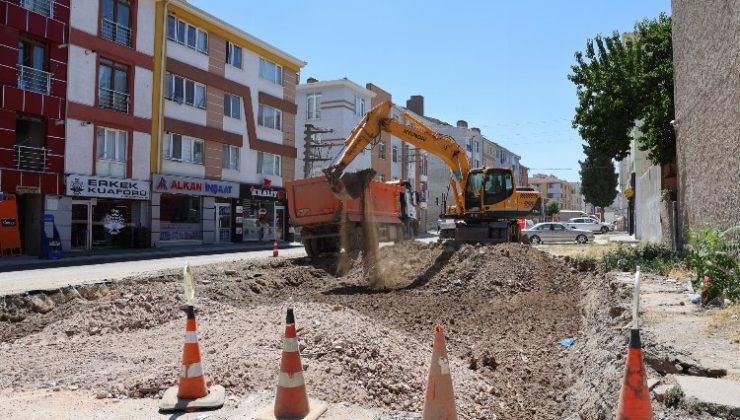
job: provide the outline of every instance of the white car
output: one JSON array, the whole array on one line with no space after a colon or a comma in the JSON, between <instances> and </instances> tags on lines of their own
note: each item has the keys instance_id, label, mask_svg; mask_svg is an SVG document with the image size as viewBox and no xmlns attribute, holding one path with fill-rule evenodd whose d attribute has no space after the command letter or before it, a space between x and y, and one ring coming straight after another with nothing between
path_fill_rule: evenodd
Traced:
<instances>
[{"instance_id":1,"label":"white car","mask_svg":"<svg viewBox=\"0 0 740 420\"><path fill-rule=\"evenodd\" d=\"M572 229L587 230L593 232L597 232L606 233L615 229L615 227L613 224L605 223L595 219L591 218L584 218L574 218L570 219L566 224L568 229Z\"/></svg>"},{"instance_id":2,"label":"white car","mask_svg":"<svg viewBox=\"0 0 740 420\"><path fill-rule=\"evenodd\" d=\"M576 242L580 244L584 244L594 239L594 234L590 231L566 228L565 224L555 222L549 223L540 223L530 228L522 230L522 235L527 236L531 244L539 244L545 242Z\"/></svg>"}]
</instances>

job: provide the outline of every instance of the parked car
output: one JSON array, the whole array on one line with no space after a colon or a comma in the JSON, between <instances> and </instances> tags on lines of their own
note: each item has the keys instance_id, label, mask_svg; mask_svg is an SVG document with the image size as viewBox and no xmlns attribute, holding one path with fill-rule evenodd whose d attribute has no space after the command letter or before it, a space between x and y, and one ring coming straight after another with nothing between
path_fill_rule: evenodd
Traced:
<instances>
[{"instance_id":1,"label":"parked car","mask_svg":"<svg viewBox=\"0 0 740 420\"><path fill-rule=\"evenodd\" d=\"M581 244L585 244L590 240L594 240L594 235L591 231L575 229L568 229L564 223L551 222L553 223L541 223L537 224L531 228L522 231L522 235L526 235L532 244L538 244L544 242L570 242L574 241Z\"/></svg>"},{"instance_id":2,"label":"parked car","mask_svg":"<svg viewBox=\"0 0 740 420\"><path fill-rule=\"evenodd\" d=\"M572 218L566 224L569 229L574 229L587 230L593 232L597 232L606 233L615 229L615 227L613 224L602 222L596 219L592 218Z\"/></svg>"}]
</instances>

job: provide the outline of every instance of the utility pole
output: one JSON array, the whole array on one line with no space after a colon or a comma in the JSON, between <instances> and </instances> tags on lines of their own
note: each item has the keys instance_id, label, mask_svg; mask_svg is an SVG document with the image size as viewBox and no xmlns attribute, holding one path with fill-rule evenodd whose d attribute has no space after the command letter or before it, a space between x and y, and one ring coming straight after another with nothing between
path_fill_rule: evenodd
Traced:
<instances>
[{"instance_id":1,"label":"utility pole","mask_svg":"<svg viewBox=\"0 0 740 420\"><path fill-rule=\"evenodd\" d=\"M318 155L313 154L316 147L314 139L314 134L327 133L333 133L333 129L326 129L318 128L310 124L305 124L304 137L304 165L303 172L304 178L310 177L312 170L313 162L322 161L327 161L332 159L323 159Z\"/></svg>"}]
</instances>

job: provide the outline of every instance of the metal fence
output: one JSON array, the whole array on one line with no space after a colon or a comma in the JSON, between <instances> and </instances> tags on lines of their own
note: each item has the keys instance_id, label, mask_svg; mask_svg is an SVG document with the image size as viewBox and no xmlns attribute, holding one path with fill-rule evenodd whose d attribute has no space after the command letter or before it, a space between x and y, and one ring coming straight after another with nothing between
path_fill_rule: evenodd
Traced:
<instances>
[{"instance_id":1,"label":"metal fence","mask_svg":"<svg viewBox=\"0 0 740 420\"><path fill-rule=\"evenodd\" d=\"M47 165L48 149L42 147L38 147L19 145L14 145L16 169L20 170L40 172L45 172L47 169Z\"/></svg>"},{"instance_id":2,"label":"metal fence","mask_svg":"<svg viewBox=\"0 0 740 420\"><path fill-rule=\"evenodd\" d=\"M50 94L51 80L51 73L41 70L21 65L18 65L18 87L21 89L31 91L42 94L48 95Z\"/></svg>"},{"instance_id":3,"label":"metal fence","mask_svg":"<svg viewBox=\"0 0 740 420\"><path fill-rule=\"evenodd\" d=\"M128 113L130 98L129 94L101 87L99 90L99 105L103 108L110 109Z\"/></svg>"},{"instance_id":4,"label":"metal fence","mask_svg":"<svg viewBox=\"0 0 740 420\"><path fill-rule=\"evenodd\" d=\"M53 10L54 0L20 0L20 6L26 9L43 15L50 18L53 18Z\"/></svg>"},{"instance_id":5,"label":"metal fence","mask_svg":"<svg viewBox=\"0 0 740 420\"><path fill-rule=\"evenodd\" d=\"M108 19L103 19L101 27L101 36L106 39L125 46L131 46L132 36L131 38L132 33L131 28L118 24L118 23Z\"/></svg>"}]
</instances>

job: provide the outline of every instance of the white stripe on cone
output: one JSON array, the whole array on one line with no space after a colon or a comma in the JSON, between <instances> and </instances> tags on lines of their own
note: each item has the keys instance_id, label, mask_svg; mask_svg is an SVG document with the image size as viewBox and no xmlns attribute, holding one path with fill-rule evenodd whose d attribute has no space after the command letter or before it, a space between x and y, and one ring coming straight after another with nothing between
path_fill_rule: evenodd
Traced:
<instances>
[{"instance_id":1,"label":"white stripe on cone","mask_svg":"<svg viewBox=\"0 0 740 420\"><path fill-rule=\"evenodd\" d=\"M195 363L188 365L182 365L180 373L180 377L185 378L189 378L201 376L203 375L203 372L201 363Z\"/></svg>"},{"instance_id":2,"label":"white stripe on cone","mask_svg":"<svg viewBox=\"0 0 740 420\"><path fill-rule=\"evenodd\" d=\"M190 344L197 343L197 332L193 331L186 331L185 334L184 341L186 344Z\"/></svg>"},{"instance_id":3,"label":"white stripe on cone","mask_svg":"<svg viewBox=\"0 0 740 420\"><path fill-rule=\"evenodd\" d=\"M286 388L293 388L305 385L304 384L303 372L296 372L291 375L284 372L280 372L278 379L278 386Z\"/></svg>"},{"instance_id":4,"label":"white stripe on cone","mask_svg":"<svg viewBox=\"0 0 740 420\"><path fill-rule=\"evenodd\" d=\"M299 350L299 346L297 338L293 337L294 338L285 338L284 340L284 344L283 351L286 352L298 352Z\"/></svg>"}]
</instances>

